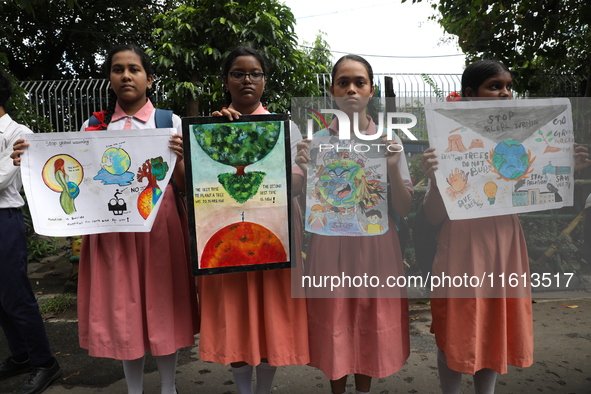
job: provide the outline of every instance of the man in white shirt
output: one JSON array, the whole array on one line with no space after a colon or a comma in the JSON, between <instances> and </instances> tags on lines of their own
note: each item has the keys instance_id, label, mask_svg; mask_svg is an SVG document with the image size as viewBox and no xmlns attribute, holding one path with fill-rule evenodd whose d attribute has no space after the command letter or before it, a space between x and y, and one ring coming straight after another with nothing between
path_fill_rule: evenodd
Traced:
<instances>
[{"instance_id":1,"label":"man in white shirt","mask_svg":"<svg viewBox=\"0 0 591 394\"><path fill-rule=\"evenodd\" d=\"M17 389L16 394L34 394L42 392L62 374L57 360L52 355L44 324L27 274L27 242L23 218L20 208L25 204L19 192L22 186L20 167L14 166L10 156L13 151L13 144L22 134L33 133L30 129L13 121L5 111L6 103L12 94L12 84L4 73L0 71L0 322L8 343L11 355L0 364L0 380L22 373L30 372L29 376Z\"/></svg>"}]
</instances>

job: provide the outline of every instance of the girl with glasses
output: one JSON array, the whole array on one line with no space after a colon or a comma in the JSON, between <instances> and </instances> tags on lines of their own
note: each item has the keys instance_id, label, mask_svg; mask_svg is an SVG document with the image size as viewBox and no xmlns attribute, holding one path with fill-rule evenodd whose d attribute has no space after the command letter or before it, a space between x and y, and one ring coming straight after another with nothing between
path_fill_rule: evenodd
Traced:
<instances>
[{"instance_id":1,"label":"girl with glasses","mask_svg":"<svg viewBox=\"0 0 591 394\"><path fill-rule=\"evenodd\" d=\"M198 285L202 318L200 342L200 358L205 361L211 361L223 364L231 364L234 378L239 394L253 394L252 383L253 367L256 367L256 394L270 394L277 365L304 365L309 362L308 337L305 298L291 298L291 269L276 269L271 270L203 276L198 278ZM231 52L225 60L222 74L229 106L221 111L215 111L212 116L227 116L230 120L239 119L240 115L257 115L270 113L262 106L261 97L265 88L267 70L264 58L260 53L250 47L239 47ZM299 206L294 198L293 217L296 234L301 233L302 226ZM301 190L303 175L294 163L292 190ZM295 156L295 147L301 136L298 130L292 126L291 135L292 152ZM294 250L302 250L296 245Z\"/></svg>"}]
</instances>

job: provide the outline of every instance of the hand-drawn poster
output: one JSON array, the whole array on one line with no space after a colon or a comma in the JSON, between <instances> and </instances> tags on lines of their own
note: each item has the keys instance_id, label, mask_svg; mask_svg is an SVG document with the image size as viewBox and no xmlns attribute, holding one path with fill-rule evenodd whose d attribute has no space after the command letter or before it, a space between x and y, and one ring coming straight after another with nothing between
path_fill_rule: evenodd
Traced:
<instances>
[{"instance_id":1,"label":"hand-drawn poster","mask_svg":"<svg viewBox=\"0 0 591 394\"><path fill-rule=\"evenodd\" d=\"M305 230L314 233L333 236L369 236L383 234L388 230L388 216L386 162L383 147L379 153L377 147L359 139L340 140L335 136L315 136L310 147L310 155L311 161L308 165L306 199Z\"/></svg>"},{"instance_id":2,"label":"hand-drawn poster","mask_svg":"<svg viewBox=\"0 0 591 394\"><path fill-rule=\"evenodd\" d=\"M183 118L189 223L192 247L193 275L199 275L284 268L290 267L290 197L291 163L289 136L289 123L287 115L249 115L232 122L224 117Z\"/></svg>"},{"instance_id":3,"label":"hand-drawn poster","mask_svg":"<svg viewBox=\"0 0 591 394\"><path fill-rule=\"evenodd\" d=\"M33 221L35 231L39 234L51 236L67 236L114 232L150 232L176 161L176 156L169 146L169 141L173 128L136 131L123 130L115 131L53 133L28 135L24 136L30 145L22 157L21 169L23 184Z\"/></svg>"},{"instance_id":4,"label":"hand-drawn poster","mask_svg":"<svg viewBox=\"0 0 591 394\"><path fill-rule=\"evenodd\" d=\"M499 100L433 103L426 106L426 112L430 146L435 147L439 162L439 169L434 173L450 219L465 219L546 210L572 205L573 201L574 141L570 100L558 98L554 99Z\"/></svg>"}]
</instances>

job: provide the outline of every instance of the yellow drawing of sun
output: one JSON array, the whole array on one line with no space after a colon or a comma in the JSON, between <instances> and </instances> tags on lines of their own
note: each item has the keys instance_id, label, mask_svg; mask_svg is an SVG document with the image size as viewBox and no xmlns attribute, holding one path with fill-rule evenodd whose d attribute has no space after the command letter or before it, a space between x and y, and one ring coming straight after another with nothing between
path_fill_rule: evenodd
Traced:
<instances>
[{"instance_id":1,"label":"yellow drawing of sun","mask_svg":"<svg viewBox=\"0 0 591 394\"><path fill-rule=\"evenodd\" d=\"M77 185L81 183L84 174L82 166L75 158L65 154L59 154L48 159L43 168L42 173L42 177L45 184L52 190L56 192L60 192L63 190L59 183L56 180L55 174L56 170L56 161L61 159L63 163L63 169L67 176L68 181Z\"/></svg>"}]
</instances>

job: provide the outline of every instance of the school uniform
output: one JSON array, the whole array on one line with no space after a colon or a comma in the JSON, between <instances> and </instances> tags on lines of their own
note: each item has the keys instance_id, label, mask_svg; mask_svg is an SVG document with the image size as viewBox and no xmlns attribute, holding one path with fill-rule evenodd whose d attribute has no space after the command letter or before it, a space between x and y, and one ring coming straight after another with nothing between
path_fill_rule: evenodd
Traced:
<instances>
[{"instance_id":1,"label":"school uniform","mask_svg":"<svg viewBox=\"0 0 591 394\"><path fill-rule=\"evenodd\" d=\"M187 220L187 214L184 206L169 183L151 231L147 233L103 233L84 236L81 249L78 285L78 313L80 346L89 351L89 355L124 360L134 360L144 356L149 349L154 356L170 355L180 348L195 345L194 336L198 331L198 310L195 285L191 272ZM133 116L127 116L117 102L108 130L135 129L156 129L154 107L148 99L145 106ZM181 135L181 119L173 114L173 126ZM87 120L82 129L88 126Z\"/></svg>"},{"instance_id":2,"label":"school uniform","mask_svg":"<svg viewBox=\"0 0 591 394\"><path fill-rule=\"evenodd\" d=\"M10 351L13 356L28 354L31 365L43 365L53 358L42 318L27 273L27 242L25 226L20 208L25 204L19 192L22 185L20 173L20 167L13 165L13 161L10 156L14 142L20 138L21 134L33 134L30 129L13 121L7 113L0 118L0 257L0 324L6 336Z\"/></svg>"}]
</instances>

